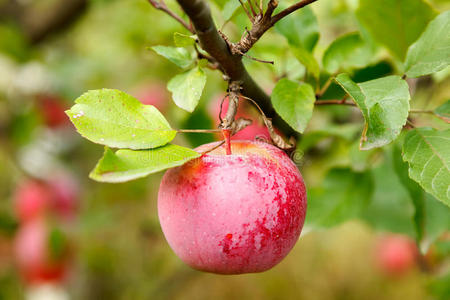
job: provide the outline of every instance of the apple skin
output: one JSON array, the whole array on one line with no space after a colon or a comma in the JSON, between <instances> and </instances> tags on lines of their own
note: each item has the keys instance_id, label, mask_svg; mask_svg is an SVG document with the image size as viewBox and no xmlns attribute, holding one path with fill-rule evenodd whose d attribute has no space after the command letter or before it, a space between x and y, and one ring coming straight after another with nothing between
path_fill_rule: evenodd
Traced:
<instances>
[{"instance_id":1,"label":"apple skin","mask_svg":"<svg viewBox=\"0 0 450 300\"><path fill-rule=\"evenodd\" d=\"M225 155L225 150L222 146L197 159L167 171L162 180L158 196L158 213L163 232L173 251L188 265L199 270L222 274L236 274L262 272L271 268L280 262L289 252L295 244L303 227L306 211L306 191L302 177L296 166L284 152L267 143L246 141L231 141L232 155ZM196 149L200 152L212 148L216 143L203 145Z\"/></svg>"},{"instance_id":2,"label":"apple skin","mask_svg":"<svg viewBox=\"0 0 450 300\"><path fill-rule=\"evenodd\" d=\"M59 282L63 280L65 276L65 271L67 267L67 258L52 259L50 255L49 233L49 229L43 219L35 219L22 225L16 235L14 246L14 252L19 271L26 281L30 283L49 282Z\"/></svg>"},{"instance_id":3,"label":"apple skin","mask_svg":"<svg viewBox=\"0 0 450 300\"><path fill-rule=\"evenodd\" d=\"M78 188L76 183L69 175L58 174L57 178L47 181L41 181L34 179L29 179L22 182L16 187L15 200L14 204L16 213L20 221L25 222L42 216L46 214L52 214L62 219L69 220L75 216L78 209Z\"/></svg>"},{"instance_id":4,"label":"apple skin","mask_svg":"<svg viewBox=\"0 0 450 300\"><path fill-rule=\"evenodd\" d=\"M395 276L402 275L413 269L417 260L418 252L417 246L415 245L414 241L407 237L402 235L389 235L382 237L377 241L376 250L376 261L381 271L389 275L393 275Z\"/></svg>"}]
</instances>

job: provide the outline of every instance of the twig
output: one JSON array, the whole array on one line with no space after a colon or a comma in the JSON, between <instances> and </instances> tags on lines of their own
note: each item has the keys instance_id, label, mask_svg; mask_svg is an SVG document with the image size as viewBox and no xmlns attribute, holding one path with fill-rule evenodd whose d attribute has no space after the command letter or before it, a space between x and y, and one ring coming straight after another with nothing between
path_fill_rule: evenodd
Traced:
<instances>
[{"instance_id":1,"label":"twig","mask_svg":"<svg viewBox=\"0 0 450 300\"><path fill-rule=\"evenodd\" d=\"M254 20L253 16L252 16L242 1L243 0L239 0L240 3L244 11L250 20L253 22Z\"/></svg>"},{"instance_id":2,"label":"twig","mask_svg":"<svg viewBox=\"0 0 450 300\"><path fill-rule=\"evenodd\" d=\"M221 132L221 129L177 129L176 131L180 133L212 133Z\"/></svg>"},{"instance_id":3,"label":"twig","mask_svg":"<svg viewBox=\"0 0 450 300\"><path fill-rule=\"evenodd\" d=\"M299 9L300 9L318 0L304 0L294 4L275 15L271 18L271 26L272 26L277 22L283 18Z\"/></svg>"},{"instance_id":4,"label":"twig","mask_svg":"<svg viewBox=\"0 0 450 300\"><path fill-rule=\"evenodd\" d=\"M432 110L413 109L410 109L409 113L420 113L429 114L433 115L433 116L438 118L447 123L450 124L450 118L443 116L438 114Z\"/></svg>"},{"instance_id":5,"label":"twig","mask_svg":"<svg viewBox=\"0 0 450 300\"><path fill-rule=\"evenodd\" d=\"M435 114L433 110L429 110L415 109L410 109L410 111L408 112L413 113L420 113Z\"/></svg>"},{"instance_id":6,"label":"twig","mask_svg":"<svg viewBox=\"0 0 450 300\"><path fill-rule=\"evenodd\" d=\"M271 64L274 65L274 61L272 61L264 60L256 58L244 53L242 53L243 56L250 59L258 62Z\"/></svg>"},{"instance_id":7,"label":"twig","mask_svg":"<svg viewBox=\"0 0 450 300\"><path fill-rule=\"evenodd\" d=\"M232 45L231 50L233 54L237 54L244 53L248 52L253 45L260 39L263 34L277 23L281 19L297 10L302 8L318 0L303 0L297 3L292 5L279 13L273 16L272 15L278 5L278 0L269 0L266 11L262 17L257 19L253 22L253 26L248 35L243 38L237 43Z\"/></svg>"},{"instance_id":8,"label":"twig","mask_svg":"<svg viewBox=\"0 0 450 300\"><path fill-rule=\"evenodd\" d=\"M151 5L157 9L162 11L164 12L173 18L186 28L189 31L194 34L195 34L195 32L192 26L185 21L179 16L170 10L165 3L164 0L148 0Z\"/></svg>"},{"instance_id":9,"label":"twig","mask_svg":"<svg viewBox=\"0 0 450 300\"><path fill-rule=\"evenodd\" d=\"M316 95L316 98L319 98L323 96L323 95L327 90L331 84L334 78L333 76L330 76L323 86Z\"/></svg>"},{"instance_id":10,"label":"twig","mask_svg":"<svg viewBox=\"0 0 450 300\"><path fill-rule=\"evenodd\" d=\"M251 0L248 0L248 3L254 17L258 16L257 15L256 11L254 9L253 4Z\"/></svg>"},{"instance_id":11,"label":"twig","mask_svg":"<svg viewBox=\"0 0 450 300\"><path fill-rule=\"evenodd\" d=\"M344 98L340 100L321 100L315 101L314 105L344 105L351 106L355 106L357 105L353 102L348 102L347 103L346 98Z\"/></svg>"}]
</instances>

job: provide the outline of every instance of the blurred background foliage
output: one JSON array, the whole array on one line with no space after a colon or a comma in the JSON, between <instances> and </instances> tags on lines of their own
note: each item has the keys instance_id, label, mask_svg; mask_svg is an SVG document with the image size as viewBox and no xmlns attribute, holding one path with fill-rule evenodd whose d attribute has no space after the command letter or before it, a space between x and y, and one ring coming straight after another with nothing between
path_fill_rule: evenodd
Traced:
<instances>
[{"instance_id":1,"label":"blurred background foliage","mask_svg":"<svg viewBox=\"0 0 450 300\"><path fill-rule=\"evenodd\" d=\"M196 111L190 115L174 105L164 87L169 79L179 72L178 68L147 48L156 45L173 45L173 32L187 33L182 27L164 14L154 9L144 0L91 0L73 8L75 13L46 32L41 27L61 6L58 0L18 1L24 14L16 15L7 9L11 1L0 0L0 299L21 299L26 291L13 260L13 239L19 225L13 206L16 186L26 178L52 178L57 170L71 175L78 183L80 192L78 215L70 229L74 255L65 288L73 299L398 299L445 299L449 294L449 244L450 210L427 194L423 195L425 216L416 215L414 201L417 196L404 187L399 141L380 149L361 152L358 148L363 119L359 111L351 107L333 106L317 106L305 134L299 139L296 161L308 187L308 214L302 236L290 255L278 266L266 273L237 276L222 276L197 272L187 267L172 253L161 232L157 218L156 199L161 174L123 184L102 184L89 180L87 175L103 152L103 148L82 139L70 124L48 120L56 117L40 98L53 97L62 108L68 108L79 95L90 89L116 88L137 96L158 90L166 102L162 111L174 128L215 128L218 118L211 113L211 106L225 93L226 85L217 71L207 70L208 82ZM315 56L320 59L332 41L346 33L358 31L370 47L370 55L361 58L365 63L349 69L355 81L360 82L399 72L401 66L397 57L378 44L357 17L358 0L321 0L311 7L310 15L316 15L319 33ZM274 66L244 59L249 72L269 92L279 77L308 80L304 67L287 51L288 43L280 33L301 30L294 14L266 34L248 54L275 62ZM420 272L419 264L407 275L394 278L381 273L374 264L373 251L378 237L388 232L404 234L421 241L421 253L437 256L439 263L427 267L427 272ZM433 109L450 99L450 68L437 74L409 81L412 92L411 108ZM224 21L232 12L230 1L209 1L217 24L234 41L250 23L241 8L233 13L230 21ZM215 140L213 135L186 134L177 137L177 142L192 147ZM443 129L447 124L429 115L413 115L413 124ZM325 95L324 99L338 99L344 92L333 83ZM435 11L450 9L448 0L428 1ZM181 14L175 1L166 1L171 8ZM324 72L320 77L323 82L329 77Z\"/></svg>"}]
</instances>

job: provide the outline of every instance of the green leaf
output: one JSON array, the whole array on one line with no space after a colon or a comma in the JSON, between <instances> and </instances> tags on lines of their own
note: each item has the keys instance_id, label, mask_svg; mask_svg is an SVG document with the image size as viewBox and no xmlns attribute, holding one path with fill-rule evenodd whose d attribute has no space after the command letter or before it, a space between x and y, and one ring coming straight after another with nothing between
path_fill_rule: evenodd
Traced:
<instances>
[{"instance_id":1,"label":"green leaf","mask_svg":"<svg viewBox=\"0 0 450 300\"><path fill-rule=\"evenodd\" d=\"M409 177L408 172L408 164L402 160L401 149L396 143L393 148L393 165L396 172L400 181L407 191L413 203L415 212L414 211L413 222L414 222L417 239L420 242L422 239L424 234L425 218L425 194L422 188L414 181Z\"/></svg>"},{"instance_id":2,"label":"green leaf","mask_svg":"<svg viewBox=\"0 0 450 300\"><path fill-rule=\"evenodd\" d=\"M158 54L164 57L173 63L182 68L186 68L192 65L194 61L191 56L189 52L184 48L177 47L159 46L154 46L150 48L153 50Z\"/></svg>"},{"instance_id":3,"label":"green leaf","mask_svg":"<svg viewBox=\"0 0 450 300\"><path fill-rule=\"evenodd\" d=\"M170 126L162 114L154 107L150 105L143 105L140 101L129 95L118 90L106 89L88 91L75 100L76 104L71 109L66 112L77 129L82 136L93 142L115 148L145 149L158 147L168 143L175 137L176 133Z\"/></svg>"},{"instance_id":4,"label":"green leaf","mask_svg":"<svg viewBox=\"0 0 450 300\"><path fill-rule=\"evenodd\" d=\"M304 65L308 72L309 72L317 79L319 78L320 74L320 69L319 65L317 61L312 54L305 49L301 47L296 47L292 46L290 48L297 60Z\"/></svg>"},{"instance_id":5,"label":"green leaf","mask_svg":"<svg viewBox=\"0 0 450 300\"><path fill-rule=\"evenodd\" d=\"M434 110L434 113L437 115L442 119L448 123L450 122L450 100L446 100L448 101L446 102Z\"/></svg>"},{"instance_id":6,"label":"green leaf","mask_svg":"<svg viewBox=\"0 0 450 300\"><path fill-rule=\"evenodd\" d=\"M167 86L168 90L172 93L172 97L176 105L181 108L189 112L193 111L197 105L199 101L206 83L206 75L201 68L197 67L182 74L177 75L170 80Z\"/></svg>"},{"instance_id":7,"label":"green leaf","mask_svg":"<svg viewBox=\"0 0 450 300\"><path fill-rule=\"evenodd\" d=\"M176 32L175 31L173 38L174 38L174 42L177 47L186 47L194 45L196 40L195 36L192 36L183 34Z\"/></svg>"},{"instance_id":8,"label":"green leaf","mask_svg":"<svg viewBox=\"0 0 450 300\"><path fill-rule=\"evenodd\" d=\"M380 231L385 231L403 233L415 237L416 231L413 223L414 213L414 207L408 193L401 183L394 169L393 162L392 151L387 150L390 146L379 149L384 151L384 155L379 163L372 166L371 173L373 175L375 187L372 201L363 215L363 219L367 222L374 228Z\"/></svg>"},{"instance_id":9,"label":"green leaf","mask_svg":"<svg viewBox=\"0 0 450 300\"><path fill-rule=\"evenodd\" d=\"M274 107L276 111L292 128L301 133L303 133L312 115L313 107L314 109L315 96L313 88L309 84L303 83L298 83L285 78L280 80L279 80L272 93L271 98Z\"/></svg>"},{"instance_id":10,"label":"green leaf","mask_svg":"<svg viewBox=\"0 0 450 300\"><path fill-rule=\"evenodd\" d=\"M450 159L450 149L448 141L450 140L450 129L442 131L438 131L430 128L418 128L410 131L406 136L403 148L403 159L409 163L409 176L421 185L423 189L437 198L448 206L450 206L450 173L449 169Z\"/></svg>"},{"instance_id":11,"label":"green leaf","mask_svg":"<svg viewBox=\"0 0 450 300\"><path fill-rule=\"evenodd\" d=\"M312 52L319 39L319 28L317 19L310 7L305 7L286 18L284 18L275 24L275 29L287 39L290 45L303 48L309 52ZM287 7L289 3L281 2L280 7L281 9Z\"/></svg>"},{"instance_id":12,"label":"green leaf","mask_svg":"<svg viewBox=\"0 0 450 300\"><path fill-rule=\"evenodd\" d=\"M232 18L236 11L241 5L239 2L240 1L232 0L228 0L223 7L222 12L223 17L225 21L227 21ZM244 0L241 2L245 3L248 1Z\"/></svg>"},{"instance_id":13,"label":"green leaf","mask_svg":"<svg viewBox=\"0 0 450 300\"><path fill-rule=\"evenodd\" d=\"M417 77L433 73L442 70L450 64L450 10L442 13L429 23L426 29L415 43L410 46L406 58L405 65L406 75L409 77Z\"/></svg>"},{"instance_id":14,"label":"green leaf","mask_svg":"<svg viewBox=\"0 0 450 300\"><path fill-rule=\"evenodd\" d=\"M436 200L436 198L426 192L425 210L426 214L425 235L428 242L432 242L436 240L450 228L450 208L441 202Z\"/></svg>"},{"instance_id":15,"label":"green leaf","mask_svg":"<svg viewBox=\"0 0 450 300\"><path fill-rule=\"evenodd\" d=\"M357 11L357 16L360 21L369 32L374 39L385 46L395 55L403 61L408 48L419 36L425 28L429 21L434 18L435 13L431 7L425 1L421 0L360 0L360 5Z\"/></svg>"},{"instance_id":16,"label":"green leaf","mask_svg":"<svg viewBox=\"0 0 450 300\"><path fill-rule=\"evenodd\" d=\"M336 77L336 80L342 87L354 100L361 110L365 120L365 126L362 135L360 146L361 150L366 150L385 145L391 142L398 136L406 121L409 109L409 101L410 97L408 84L398 76L389 76L357 84L351 80L347 74L341 74Z\"/></svg>"},{"instance_id":17,"label":"green leaf","mask_svg":"<svg viewBox=\"0 0 450 300\"><path fill-rule=\"evenodd\" d=\"M307 222L314 225L328 227L344 222L351 219L359 218L371 201L374 186L372 176L369 172L359 173L361 172L354 172L349 169L333 169L327 175L320 188L314 188L309 190L308 199L308 207Z\"/></svg>"},{"instance_id":18,"label":"green leaf","mask_svg":"<svg viewBox=\"0 0 450 300\"><path fill-rule=\"evenodd\" d=\"M326 138L333 137L339 138L343 139L347 141L352 141L354 138L356 133L361 130L361 125L354 123L350 123L346 124L324 124L320 129L316 129L312 131L308 131L307 133L303 134L301 139L296 148L303 151L306 151L317 144L319 142Z\"/></svg>"},{"instance_id":19,"label":"green leaf","mask_svg":"<svg viewBox=\"0 0 450 300\"><path fill-rule=\"evenodd\" d=\"M332 42L325 52L323 58L323 66L328 73L333 74L340 70L348 70L357 67L364 67L369 63L373 55L371 48L362 38L359 33L351 33L340 37Z\"/></svg>"},{"instance_id":20,"label":"green leaf","mask_svg":"<svg viewBox=\"0 0 450 300\"><path fill-rule=\"evenodd\" d=\"M114 152L106 146L104 155L89 175L91 179L101 182L106 182L115 183L128 181L143 177L166 169L182 165L187 162L200 156L200 154L193 150L176 145L169 144L162 147L146 150L134 150L122 149Z\"/></svg>"}]
</instances>

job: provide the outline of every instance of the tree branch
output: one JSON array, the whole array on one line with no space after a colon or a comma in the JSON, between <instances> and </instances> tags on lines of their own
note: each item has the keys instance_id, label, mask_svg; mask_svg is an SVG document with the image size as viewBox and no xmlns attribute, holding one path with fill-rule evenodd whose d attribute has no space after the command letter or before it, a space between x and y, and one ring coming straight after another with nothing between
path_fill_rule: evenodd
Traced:
<instances>
[{"instance_id":1,"label":"tree branch","mask_svg":"<svg viewBox=\"0 0 450 300\"><path fill-rule=\"evenodd\" d=\"M347 103L346 98L339 100L323 100L315 101L314 105L344 105L351 106L355 106L357 105L353 102L348 102Z\"/></svg>"},{"instance_id":2,"label":"tree branch","mask_svg":"<svg viewBox=\"0 0 450 300\"><path fill-rule=\"evenodd\" d=\"M254 99L261 107L267 116L273 119L274 124L279 128L288 134L293 134L294 132L275 112L271 103L270 98L256 83L247 71L242 62L242 55L238 54L233 54L230 50L229 45L219 33L213 21L209 7L204 0L177 0L183 10L189 17L194 27L202 49L209 53L219 64L220 68L230 81L240 82L241 88L241 92L244 96Z\"/></svg>"},{"instance_id":3,"label":"tree branch","mask_svg":"<svg viewBox=\"0 0 450 300\"><path fill-rule=\"evenodd\" d=\"M164 12L170 16L182 25L189 31L194 34L195 34L195 32L190 24L189 24L185 21L179 16L170 10L165 3L164 0L148 0L151 5L155 8Z\"/></svg>"},{"instance_id":4,"label":"tree branch","mask_svg":"<svg viewBox=\"0 0 450 300\"><path fill-rule=\"evenodd\" d=\"M273 16L271 19L272 27L277 22L283 18L299 9L300 9L318 0L304 0L292 5L279 13Z\"/></svg>"},{"instance_id":5,"label":"tree branch","mask_svg":"<svg viewBox=\"0 0 450 300\"><path fill-rule=\"evenodd\" d=\"M247 33L249 34L243 36L239 42L231 45L231 50L233 54L240 54L242 55L250 50L253 45L259 40L264 33L272 27L279 21L283 18L299 9L300 9L318 0L303 0L285 9L276 15L272 16L274 11L278 5L278 0L270 0L267 6L266 12L264 14L261 18L252 19L252 29Z\"/></svg>"}]
</instances>

